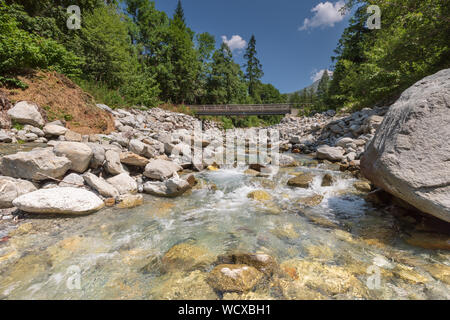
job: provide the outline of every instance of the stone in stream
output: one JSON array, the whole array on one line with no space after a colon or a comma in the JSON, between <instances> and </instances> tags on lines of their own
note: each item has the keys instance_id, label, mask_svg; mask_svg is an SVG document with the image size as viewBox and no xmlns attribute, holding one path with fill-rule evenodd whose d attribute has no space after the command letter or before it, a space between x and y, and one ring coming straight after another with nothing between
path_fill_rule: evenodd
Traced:
<instances>
[{"instance_id":1,"label":"stone in stream","mask_svg":"<svg viewBox=\"0 0 450 320\"><path fill-rule=\"evenodd\" d=\"M368 146L361 160L361 170L364 176L372 181L374 185L407 202L418 209L445 221L450 222L450 109L450 69L446 69L419 81L404 92L394 105L390 107L373 139Z\"/></svg>"},{"instance_id":2,"label":"stone in stream","mask_svg":"<svg viewBox=\"0 0 450 320\"><path fill-rule=\"evenodd\" d=\"M318 147L316 151L316 157L319 159L327 160L332 161L340 161L344 159L344 150L340 147L332 147L325 145L321 145L323 146Z\"/></svg>"},{"instance_id":3,"label":"stone in stream","mask_svg":"<svg viewBox=\"0 0 450 320\"><path fill-rule=\"evenodd\" d=\"M299 204L312 207L320 204L324 198L322 195L316 194L311 196L299 198L296 202Z\"/></svg>"},{"instance_id":4,"label":"stone in stream","mask_svg":"<svg viewBox=\"0 0 450 320\"><path fill-rule=\"evenodd\" d=\"M117 206L118 208L125 209L133 208L138 206L143 205L144 201L143 195L141 194L131 195L133 194L125 194L127 195L120 196L118 205Z\"/></svg>"},{"instance_id":5,"label":"stone in stream","mask_svg":"<svg viewBox=\"0 0 450 320\"><path fill-rule=\"evenodd\" d=\"M334 179L332 175L328 173L326 173L323 178L322 181L321 186L323 187L332 186L333 182L334 184Z\"/></svg>"},{"instance_id":6,"label":"stone in stream","mask_svg":"<svg viewBox=\"0 0 450 320\"><path fill-rule=\"evenodd\" d=\"M88 168L93 155L93 153L90 147L82 143L78 142L60 142L55 145L54 149L54 153L58 156L64 156L72 162L71 169L72 170L79 173L84 173Z\"/></svg>"},{"instance_id":7,"label":"stone in stream","mask_svg":"<svg viewBox=\"0 0 450 320\"><path fill-rule=\"evenodd\" d=\"M27 152L19 152L15 154L4 156L0 159L0 173L4 175L23 179L39 181L49 179L49 177L58 179L64 176L67 171L71 168L72 162L64 156L56 156L52 150L54 148L37 148Z\"/></svg>"},{"instance_id":8,"label":"stone in stream","mask_svg":"<svg viewBox=\"0 0 450 320\"><path fill-rule=\"evenodd\" d=\"M130 165L140 167L144 167L148 164L149 160L146 158L132 152L122 152L120 155L120 159L121 163L128 165Z\"/></svg>"},{"instance_id":9,"label":"stone in stream","mask_svg":"<svg viewBox=\"0 0 450 320\"><path fill-rule=\"evenodd\" d=\"M365 181L356 181L358 182L354 182L353 185L355 189L361 192L369 193L371 190L371 188L370 183L369 183Z\"/></svg>"},{"instance_id":10,"label":"stone in stream","mask_svg":"<svg viewBox=\"0 0 450 320\"><path fill-rule=\"evenodd\" d=\"M246 196L249 198L258 201L263 201L272 200L272 196L270 194L263 190L257 190L251 192Z\"/></svg>"},{"instance_id":11,"label":"stone in stream","mask_svg":"<svg viewBox=\"0 0 450 320\"><path fill-rule=\"evenodd\" d=\"M33 183L28 181L4 176L0 176L0 209L13 207L12 202L14 200L21 195L29 193L37 190Z\"/></svg>"},{"instance_id":12,"label":"stone in stream","mask_svg":"<svg viewBox=\"0 0 450 320\"><path fill-rule=\"evenodd\" d=\"M31 213L56 214L87 214L95 212L103 208L104 202L92 192L79 188L66 187L62 188L41 189L21 196L13 200L13 205L19 209L26 212Z\"/></svg>"},{"instance_id":13,"label":"stone in stream","mask_svg":"<svg viewBox=\"0 0 450 320\"><path fill-rule=\"evenodd\" d=\"M314 176L310 173L302 173L304 174L299 174L299 175L288 180L287 184L290 186L304 188L309 188L310 183L313 181Z\"/></svg>"},{"instance_id":14,"label":"stone in stream","mask_svg":"<svg viewBox=\"0 0 450 320\"><path fill-rule=\"evenodd\" d=\"M198 269L203 270L207 268L212 264L214 260L214 256L204 247L193 244L186 242L175 245L166 252L162 259L163 268L165 272L174 271L192 271Z\"/></svg>"},{"instance_id":15,"label":"stone in stream","mask_svg":"<svg viewBox=\"0 0 450 320\"><path fill-rule=\"evenodd\" d=\"M17 103L14 107L10 109L7 113L13 121L22 124L29 124L33 126L39 127L44 125L45 121L39 111L39 107L33 102L22 101Z\"/></svg>"},{"instance_id":16,"label":"stone in stream","mask_svg":"<svg viewBox=\"0 0 450 320\"><path fill-rule=\"evenodd\" d=\"M178 174L164 182L156 181L149 181L144 184L144 192L152 195L164 197L176 197L181 195L191 188L191 184L187 181L178 177Z\"/></svg>"},{"instance_id":17,"label":"stone in stream","mask_svg":"<svg viewBox=\"0 0 450 320\"><path fill-rule=\"evenodd\" d=\"M242 264L250 266L255 268L259 271L265 274L270 276L277 272L279 267L278 264L274 258L264 253L254 253L256 254L236 252L238 253L234 253L223 255L218 256L216 264Z\"/></svg>"},{"instance_id":18,"label":"stone in stream","mask_svg":"<svg viewBox=\"0 0 450 320\"><path fill-rule=\"evenodd\" d=\"M108 179L107 178L107 182L117 189L120 194L126 194L130 193L132 194L137 193L138 187L136 180L131 177L128 173L122 173L120 174L115 176Z\"/></svg>"},{"instance_id":19,"label":"stone in stream","mask_svg":"<svg viewBox=\"0 0 450 320\"><path fill-rule=\"evenodd\" d=\"M259 271L255 268L244 264L222 264L215 267L208 275L207 281L211 287L221 292L245 292L254 288L263 278L263 273Z\"/></svg>"},{"instance_id":20,"label":"stone in stream","mask_svg":"<svg viewBox=\"0 0 450 320\"><path fill-rule=\"evenodd\" d=\"M85 181L88 185L94 189L101 195L105 197L110 197L114 198L119 196L119 193L117 189L105 180L93 174L88 172L83 175L83 177Z\"/></svg>"},{"instance_id":21,"label":"stone in stream","mask_svg":"<svg viewBox=\"0 0 450 320\"><path fill-rule=\"evenodd\" d=\"M162 181L166 179L171 178L174 174L183 169L180 165L170 161L159 159L153 159L147 164L145 168L144 175L149 178Z\"/></svg>"}]
</instances>

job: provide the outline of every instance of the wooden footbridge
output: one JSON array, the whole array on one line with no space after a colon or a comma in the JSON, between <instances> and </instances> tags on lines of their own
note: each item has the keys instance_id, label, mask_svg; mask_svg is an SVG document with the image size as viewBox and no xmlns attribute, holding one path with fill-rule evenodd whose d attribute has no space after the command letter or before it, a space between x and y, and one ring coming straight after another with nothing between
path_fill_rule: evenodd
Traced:
<instances>
[{"instance_id":1,"label":"wooden footbridge","mask_svg":"<svg viewBox=\"0 0 450 320\"><path fill-rule=\"evenodd\" d=\"M230 104L226 105L192 105L188 107L194 111L195 115L202 116L208 115L211 116L237 116L260 115L278 115L295 114L297 110L296 108L293 108L294 104L255 104L235 105Z\"/></svg>"}]
</instances>

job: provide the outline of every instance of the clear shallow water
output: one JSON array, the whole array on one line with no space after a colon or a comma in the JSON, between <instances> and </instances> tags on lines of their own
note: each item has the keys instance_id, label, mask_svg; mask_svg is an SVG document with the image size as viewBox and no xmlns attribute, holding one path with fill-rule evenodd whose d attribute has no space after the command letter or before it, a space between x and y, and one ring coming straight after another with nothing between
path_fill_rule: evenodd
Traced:
<instances>
[{"instance_id":1,"label":"clear shallow water","mask_svg":"<svg viewBox=\"0 0 450 320\"><path fill-rule=\"evenodd\" d=\"M224 299L231 298L286 299L449 299L450 256L446 251L422 249L408 245L404 240L403 224L388 214L372 207L352 188L355 178L321 165L315 168L305 166L280 170L275 176L268 178L252 177L244 174L245 168L231 168L197 174L199 186L187 194L175 199L163 199L145 195L145 205L131 209L108 208L89 216L73 218L32 218L25 221L30 227L11 232L11 228L0 230L1 238L9 233L10 238L0 243L0 297L6 299ZM274 257L285 271L284 275L267 278L251 292L242 294L214 292L205 280L217 256L231 252L266 253ZM162 257L169 249L182 242L206 249L213 260L197 270L163 269ZM311 171L316 177L309 189L287 187L286 182L297 171ZM296 203L298 199L320 193L324 198L318 206L309 207ZM371 276L366 269L375 266L380 273L380 286L372 290L367 285L367 279ZM272 196L272 200L261 202L249 199L246 194L256 190L264 190ZM337 179L332 187L321 187L322 175L329 172ZM68 288L67 282L76 273L80 273L80 288Z\"/></svg>"}]
</instances>

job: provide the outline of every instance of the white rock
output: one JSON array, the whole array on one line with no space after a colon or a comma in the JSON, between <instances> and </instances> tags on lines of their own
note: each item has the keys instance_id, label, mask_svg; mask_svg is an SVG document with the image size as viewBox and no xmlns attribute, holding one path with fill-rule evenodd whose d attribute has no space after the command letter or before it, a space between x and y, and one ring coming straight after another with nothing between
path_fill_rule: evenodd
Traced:
<instances>
[{"instance_id":1,"label":"white rock","mask_svg":"<svg viewBox=\"0 0 450 320\"><path fill-rule=\"evenodd\" d=\"M107 182L117 189L120 194L135 193L137 192L138 188L137 182L127 173L122 173L120 174L115 176L108 179L107 178Z\"/></svg>"},{"instance_id":2,"label":"white rock","mask_svg":"<svg viewBox=\"0 0 450 320\"><path fill-rule=\"evenodd\" d=\"M72 214L87 214L95 212L103 208L104 204L102 200L93 193L84 189L78 188L65 187L61 188L42 189L20 196L13 201L13 205L23 211L31 213Z\"/></svg>"},{"instance_id":3,"label":"white rock","mask_svg":"<svg viewBox=\"0 0 450 320\"><path fill-rule=\"evenodd\" d=\"M147 164L145 168L144 175L149 178L157 180L164 180L169 178L173 176L177 172L182 170L182 167L179 165L170 161L159 159L153 159Z\"/></svg>"},{"instance_id":4,"label":"white rock","mask_svg":"<svg viewBox=\"0 0 450 320\"><path fill-rule=\"evenodd\" d=\"M82 173L86 171L93 156L93 153L90 147L82 143L78 142L60 142L55 146L54 151L57 156L64 156L72 161L71 170L80 173Z\"/></svg>"},{"instance_id":5,"label":"white rock","mask_svg":"<svg viewBox=\"0 0 450 320\"><path fill-rule=\"evenodd\" d=\"M7 113L13 121L23 124L28 124L39 127L40 126L44 126L45 122L40 113L37 105L32 102L22 101L17 103L14 107L10 109Z\"/></svg>"},{"instance_id":6,"label":"white rock","mask_svg":"<svg viewBox=\"0 0 450 320\"><path fill-rule=\"evenodd\" d=\"M94 189L101 195L105 197L118 197L119 193L117 189L105 180L91 173L85 173L83 176L87 184Z\"/></svg>"},{"instance_id":7,"label":"white rock","mask_svg":"<svg viewBox=\"0 0 450 320\"><path fill-rule=\"evenodd\" d=\"M30 182L25 180L10 178L12 177L0 176L0 209L5 208L9 208L13 207L12 202L14 200L21 195L29 193L37 190L35 186Z\"/></svg>"}]
</instances>

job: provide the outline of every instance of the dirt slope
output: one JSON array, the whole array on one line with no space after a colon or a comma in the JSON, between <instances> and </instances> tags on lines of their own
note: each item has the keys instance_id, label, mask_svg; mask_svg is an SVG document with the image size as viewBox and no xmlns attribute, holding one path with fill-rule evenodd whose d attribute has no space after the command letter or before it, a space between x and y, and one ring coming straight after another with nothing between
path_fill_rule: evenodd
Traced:
<instances>
[{"instance_id":1,"label":"dirt slope","mask_svg":"<svg viewBox=\"0 0 450 320\"><path fill-rule=\"evenodd\" d=\"M114 128L114 123L112 117L106 112L96 107L93 97L84 91L65 76L54 72L47 72L38 71L17 77L29 86L26 90L0 87L0 96L6 97L13 104L22 100L32 101L36 103L40 106L42 115L49 121L58 120L65 120L69 129L82 134L101 133L110 133Z\"/></svg>"}]
</instances>

